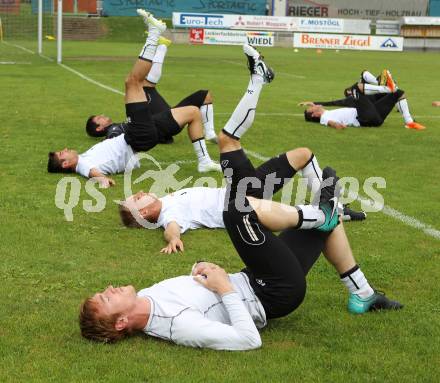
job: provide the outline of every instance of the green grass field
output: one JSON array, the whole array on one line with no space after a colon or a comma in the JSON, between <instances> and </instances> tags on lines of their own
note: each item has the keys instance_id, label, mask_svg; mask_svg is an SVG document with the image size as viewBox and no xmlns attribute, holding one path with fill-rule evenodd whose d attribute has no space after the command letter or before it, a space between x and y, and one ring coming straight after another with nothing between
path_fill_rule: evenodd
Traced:
<instances>
[{"instance_id":1,"label":"green grass field","mask_svg":"<svg viewBox=\"0 0 440 383\"><path fill-rule=\"evenodd\" d=\"M346 311L347 293L331 266L321 259L308 276L308 293L302 306L288 317L271 322L262 333L263 347L256 351L240 353L188 349L141 336L113 345L97 345L81 339L77 322L80 300L109 284L132 284L140 289L162 279L188 273L193 262L202 257L218 263L232 272L243 266L223 230L200 230L183 235L186 250L183 254L165 255L158 253L164 243L161 231L129 230L121 226L114 201L123 197L123 175L113 177L118 185L103 192L108 202L101 213L85 213L81 203L90 198L83 188L71 222L66 222L62 211L55 206L55 190L61 175L46 173L47 151L69 147L84 151L97 141L85 135L84 122L91 113L106 113L119 120L124 118L123 97L86 81L54 63L8 45L0 44L0 61L14 61L18 64L0 65L0 92L1 192L0 207L1 239L0 382L42 381L171 382L239 381L244 382L436 382L440 373L439 240L382 213L370 213L366 222L345 225L355 254L369 281L406 305L402 312L377 313L354 317ZM313 50L294 53L292 49L268 48L262 50L277 77L262 93L254 126L242 140L244 147L267 157L300 146L310 146L323 166L332 165L341 175L357 177L361 183L370 176L385 177L384 204L439 230L440 170L440 108L430 107L433 100L440 99L439 53L324 52L318 56ZM380 129L348 129L340 132L304 122L296 105L300 100L340 98L343 88L353 83L365 67L376 73L384 67L390 67L400 87L406 91L413 115L428 128L422 132L405 130L400 115L394 111ZM170 47L159 89L171 104L198 88L212 89L215 101L216 127L219 131L244 91L249 77L241 47L193 46L178 45ZM142 41L134 43L64 43L64 64L93 79L122 91L124 79L141 47ZM179 135L172 146L158 146L150 152L159 162L195 159L186 134ZM194 163L185 163L176 178L197 177ZM55 44L46 43L45 53L53 58ZM212 157L218 157L217 147L209 145ZM147 183L135 186L133 190L147 189Z\"/></svg>"}]
</instances>

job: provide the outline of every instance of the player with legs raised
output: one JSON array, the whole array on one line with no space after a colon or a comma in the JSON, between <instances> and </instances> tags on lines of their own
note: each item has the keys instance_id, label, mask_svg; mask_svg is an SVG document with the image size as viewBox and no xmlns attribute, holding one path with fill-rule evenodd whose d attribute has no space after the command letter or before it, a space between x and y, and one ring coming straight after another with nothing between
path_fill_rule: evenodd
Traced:
<instances>
[{"instance_id":1,"label":"player with legs raised","mask_svg":"<svg viewBox=\"0 0 440 383\"><path fill-rule=\"evenodd\" d=\"M406 129L420 130L424 130L425 126L415 122L409 111L409 107L405 92L398 88L389 71L385 69L380 76L376 77L365 69L361 74L361 80L343 91L346 98L337 100L327 101L308 101L300 102L299 105L309 107L304 111L305 121L316 122L340 130L348 126L361 127L377 127L382 125L395 105L403 117ZM341 108L331 110L327 110L323 108L325 106L337 106Z\"/></svg>"},{"instance_id":2,"label":"player with legs raised","mask_svg":"<svg viewBox=\"0 0 440 383\"><path fill-rule=\"evenodd\" d=\"M164 235L167 245L160 251L168 253L183 251L184 247L181 235L188 230L202 228L224 228L223 213L226 188L194 187L196 188L185 188L159 198L154 194L141 191L125 199L120 205L119 211L123 224L128 227L165 228ZM307 178L307 188L311 190L316 189L322 181L322 171L315 155L307 148L297 148L272 158L259 166L256 170L256 176L262 183L265 190L263 198L269 199L294 177L298 171L302 177ZM251 125L254 119L260 93L264 83L260 80L262 76L254 74L254 69L251 69L251 78L245 93L237 107L237 111L226 124L225 131L230 130L236 139L240 133L238 129L234 134L235 126L241 126L241 130ZM365 219L365 212L356 212L344 206L343 219L350 220ZM249 67L254 68L255 64L252 55L245 54L249 61ZM268 72L266 82L271 81L273 74ZM144 225L144 220L158 225ZM248 46L244 46L246 50L254 49Z\"/></svg>"},{"instance_id":3,"label":"player with legs raised","mask_svg":"<svg viewBox=\"0 0 440 383\"><path fill-rule=\"evenodd\" d=\"M250 127L253 117L249 114L256 106L252 91L273 79L273 72L266 65L256 50L249 46L245 46L245 52L249 59L252 75L247 91L219 136L222 166L229 188L225 201L224 222L232 243L246 266L241 272L230 274L216 264L201 261L194 265L190 275L167 279L137 293L133 286L115 288L111 286L85 300L80 309L80 328L83 336L96 341L113 342L136 332L140 332L185 346L209 348L219 350L246 350L258 348L262 343L258 329L266 326L267 320L287 315L299 307L305 297L307 273L316 261L322 251L341 275L341 280L350 292L348 308L350 312L360 314L374 310L402 308L402 304L390 300L380 293L372 289L353 257L342 224L338 226L337 203L337 179L335 171L330 168L323 169L323 182L318 206L300 205L295 207L268 200L261 199L264 190L255 170L242 149L239 139ZM280 236L274 235L275 231L281 231Z\"/></svg>"},{"instance_id":4,"label":"player with legs raised","mask_svg":"<svg viewBox=\"0 0 440 383\"><path fill-rule=\"evenodd\" d=\"M212 93L208 90L199 90L189 95L172 107L168 103L157 90L157 86L162 76L162 69L166 54L171 41L160 35L157 49L152 61L152 66L147 76L144 81L143 88L149 103L150 110L157 126L162 122L167 123L169 119L168 114L170 109L192 106L197 107L200 112L205 133L205 139L212 142L216 142L217 138L214 127L214 109ZM118 123L114 123L111 117L101 114L94 114L87 119L86 126L86 130L87 134L93 137L100 137L113 138L125 132L127 122ZM173 142L173 136L167 136L165 137L159 137L159 143L163 143L167 144Z\"/></svg>"},{"instance_id":5,"label":"player with legs raised","mask_svg":"<svg viewBox=\"0 0 440 383\"><path fill-rule=\"evenodd\" d=\"M113 186L114 181L106 175L124 172L129 164L134 168L141 166L139 161L134 157L135 153L150 150L159 143L159 137L173 136L179 133L184 125L189 122L188 132L198 159L198 172L220 171L220 165L211 160L204 141L202 120L198 108L191 106L174 109L168 112L167 123L163 123L158 127L151 114L143 87L144 80L151 68L159 37L166 28L165 23L156 19L150 14L142 10L137 10L148 26L149 34L137 60L125 81L125 101L128 123L125 134L122 134L115 138L98 143L86 152L80 155L74 150L65 149L57 152L50 152L48 162L48 172L77 172L87 178L96 178L103 187Z\"/></svg>"}]
</instances>

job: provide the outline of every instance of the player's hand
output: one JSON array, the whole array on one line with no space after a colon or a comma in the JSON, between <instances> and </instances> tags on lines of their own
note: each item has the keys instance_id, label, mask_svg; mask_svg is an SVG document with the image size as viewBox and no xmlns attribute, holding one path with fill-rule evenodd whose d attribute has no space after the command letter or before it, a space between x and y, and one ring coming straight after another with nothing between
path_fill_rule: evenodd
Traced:
<instances>
[{"instance_id":1,"label":"player's hand","mask_svg":"<svg viewBox=\"0 0 440 383\"><path fill-rule=\"evenodd\" d=\"M191 275L194 276L201 274L201 270L206 268L210 268L213 269L219 266L215 264L214 263L202 261L194 264L191 273Z\"/></svg>"},{"instance_id":2,"label":"player's hand","mask_svg":"<svg viewBox=\"0 0 440 383\"><path fill-rule=\"evenodd\" d=\"M116 184L114 180L108 177L103 176L101 177L96 177L99 183L102 188L108 188L115 185Z\"/></svg>"},{"instance_id":3,"label":"player's hand","mask_svg":"<svg viewBox=\"0 0 440 383\"><path fill-rule=\"evenodd\" d=\"M234 288L232 284L229 279L229 277L225 270L217 265L209 266L201 267L198 274L193 277L194 279L205 287L212 291L221 295L234 291Z\"/></svg>"},{"instance_id":4,"label":"player's hand","mask_svg":"<svg viewBox=\"0 0 440 383\"><path fill-rule=\"evenodd\" d=\"M305 101L298 103L298 106L304 107L305 106L314 106L315 104L311 101Z\"/></svg>"},{"instance_id":5,"label":"player's hand","mask_svg":"<svg viewBox=\"0 0 440 383\"><path fill-rule=\"evenodd\" d=\"M183 243L180 239L176 238L170 241L166 247L162 248L160 252L168 254L175 253L182 251L183 253L184 249Z\"/></svg>"}]
</instances>

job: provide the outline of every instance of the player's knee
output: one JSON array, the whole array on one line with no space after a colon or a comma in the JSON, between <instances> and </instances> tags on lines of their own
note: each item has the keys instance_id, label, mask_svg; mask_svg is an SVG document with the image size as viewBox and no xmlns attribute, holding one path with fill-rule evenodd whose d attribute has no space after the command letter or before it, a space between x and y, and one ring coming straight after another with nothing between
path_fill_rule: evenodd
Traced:
<instances>
[{"instance_id":1,"label":"player's knee","mask_svg":"<svg viewBox=\"0 0 440 383\"><path fill-rule=\"evenodd\" d=\"M217 138L218 138L218 145L221 150L227 148L231 150L236 150L240 148L240 144L238 140L231 137L226 134L222 131L220 131Z\"/></svg>"},{"instance_id":2,"label":"player's knee","mask_svg":"<svg viewBox=\"0 0 440 383\"><path fill-rule=\"evenodd\" d=\"M142 86L144 79L140 80L133 74L135 73L130 72L127 76L125 80L125 86L128 87L138 86L140 83Z\"/></svg>"},{"instance_id":3,"label":"player's knee","mask_svg":"<svg viewBox=\"0 0 440 383\"><path fill-rule=\"evenodd\" d=\"M125 81L125 86L128 87L133 85L137 83L137 81L135 81L135 79L132 73L130 73L126 76Z\"/></svg>"},{"instance_id":4,"label":"player's knee","mask_svg":"<svg viewBox=\"0 0 440 383\"><path fill-rule=\"evenodd\" d=\"M185 107L187 108L187 112L190 117L191 120L194 120L201 119L201 115L200 110L198 107L192 105Z\"/></svg>"},{"instance_id":5,"label":"player's knee","mask_svg":"<svg viewBox=\"0 0 440 383\"><path fill-rule=\"evenodd\" d=\"M213 100L212 93L208 90L204 100L204 104L209 104L213 102Z\"/></svg>"},{"instance_id":6,"label":"player's knee","mask_svg":"<svg viewBox=\"0 0 440 383\"><path fill-rule=\"evenodd\" d=\"M286 153L286 155L290 164L294 169L298 170L303 168L310 160L313 154L311 150L310 149L306 147L301 147L303 148L297 148L293 150Z\"/></svg>"}]
</instances>

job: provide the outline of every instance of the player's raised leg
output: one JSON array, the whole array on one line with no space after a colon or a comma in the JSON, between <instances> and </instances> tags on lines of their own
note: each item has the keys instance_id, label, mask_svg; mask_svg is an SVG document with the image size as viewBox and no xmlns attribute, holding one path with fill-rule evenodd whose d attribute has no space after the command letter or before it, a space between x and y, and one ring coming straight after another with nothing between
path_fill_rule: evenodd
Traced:
<instances>
[{"instance_id":1,"label":"player's raised leg","mask_svg":"<svg viewBox=\"0 0 440 383\"><path fill-rule=\"evenodd\" d=\"M157 48L154 56L152 60L152 67L145 79L150 86L155 86L159 82L162 75L162 71L163 65L167 51L167 46L163 44L160 44L160 40L159 38ZM162 38L162 36L159 37Z\"/></svg>"},{"instance_id":2,"label":"player's raised leg","mask_svg":"<svg viewBox=\"0 0 440 383\"><path fill-rule=\"evenodd\" d=\"M159 36L166 30L166 24L159 20L155 19L153 15L139 8L137 12L143 19L148 29L148 36L144 45L139 55L139 58L134 65L126 80L125 104L127 104L147 101L143 88L144 80L150 72L158 44Z\"/></svg>"},{"instance_id":3,"label":"player's raised leg","mask_svg":"<svg viewBox=\"0 0 440 383\"><path fill-rule=\"evenodd\" d=\"M223 129L223 132L227 135L238 140L247 130L252 124L255 116L255 112L262 86L270 82L274 79L274 73L272 69L267 66L263 60L263 58L256 49L246 43L243 47L244 52L248 60L248 65L251 76L248 86L245 93Z\"/></svg>"}]
</instances>

